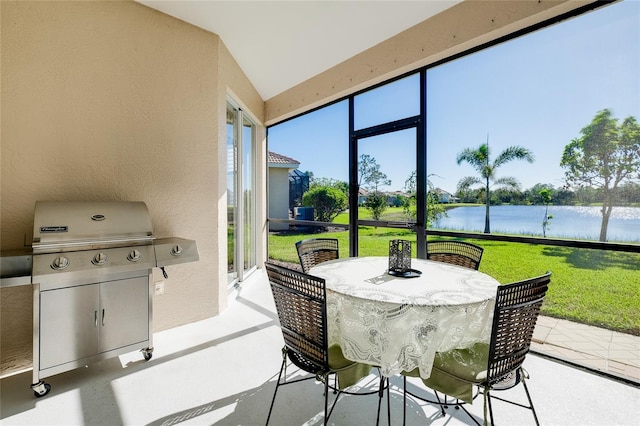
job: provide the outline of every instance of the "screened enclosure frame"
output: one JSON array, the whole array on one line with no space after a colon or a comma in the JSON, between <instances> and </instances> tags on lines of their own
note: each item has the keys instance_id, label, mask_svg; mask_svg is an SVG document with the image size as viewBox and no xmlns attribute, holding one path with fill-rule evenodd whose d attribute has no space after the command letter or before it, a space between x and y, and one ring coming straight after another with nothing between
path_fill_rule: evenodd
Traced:
<instances>
[{"instance_id":1,"label":"screened enclosure frame","mask_svg":"<svg viewBox=\"0 0 640 426\"><path fill-rule=\"evenodd\" d=\"M415 129L416 133L416 221L410 225L416 234L416 240L417 258L426 259L426 202L427 190L426 121L426 69L421 69L419 73L420 96L419 105L420 111L418 115L373 126L355 130L355 100L356 94L349 96L349 223L359 225L349 227L350 257L358 257L358 226L389 226L389 222L362 220L358 219L358 196L359 192L358 177L358 140L408 129ZM416 75L415 71L407 75Z\"/></svg>"},{"instance_id":2,"label":"screened enclosure frame","mask_svg":"<svg viewBox=\"0 0 640 426\"><path fill-rule=\"evenodd\" d=\"M606 6L616 1L594 2L477 46L358 91L271 125L271 127L338 103L348 101L349 135L348 161L349 167L349 225L341 225L318 222L312 222L316 225L349 228L349 256L358 257L358 226L371 226L412 229L416 234L417 258L426 258L426 243L428 235L461 238L473 238L487 240L517 242L522 243L640 253L640 244L617 243L563 239L488 234L477 232L464 232L427 229L427 142L426 138L427 128L427 106L426 80L428 70L441 65L534 32L560 22ZM365 220L358 218L358 141L372 137L407 129L416 129L416 189L417 209L415 222L395 223L387 221ZM405 78L419 73L420 87L420 113L416 115L360 129L355 130L355 98L360 95ZM296 220L269 219L269 221L296 224ZM311 225L307 222L298 222L302 225Z\"/></svg>"}]
</instances>

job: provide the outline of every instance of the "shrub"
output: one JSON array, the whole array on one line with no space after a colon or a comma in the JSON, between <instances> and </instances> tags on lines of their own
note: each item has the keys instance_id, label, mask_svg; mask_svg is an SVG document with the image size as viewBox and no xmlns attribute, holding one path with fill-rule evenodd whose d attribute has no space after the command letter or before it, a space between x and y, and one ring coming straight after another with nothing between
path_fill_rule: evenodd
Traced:
<instances>
[{"instance_id":1,"label":"shrub","mask_svg":"<svg viewBox=\"0 0 640 426\"><path fill-rule=\"evenodd\" d=\"M376 191L370 194L369 194L364 204L364 205L370 212L374 220L380 220L381 215L387 207L387 197L380 192Z\"/></svg>"},{"instance_id":2,"label":"shrub","mask_svg":"<svg viewBox=\"0 0 640 426\"><path fill-rule=\"evenodd\" d=\"M315 186L303 194L302 201L304 206L310 206L314 208L314 216L317 221L326 222L331 222L338 214L346 209L348 205L348 200L346 195L341 191L334 187L324 186Z\"/></svg>"}]
</instances>

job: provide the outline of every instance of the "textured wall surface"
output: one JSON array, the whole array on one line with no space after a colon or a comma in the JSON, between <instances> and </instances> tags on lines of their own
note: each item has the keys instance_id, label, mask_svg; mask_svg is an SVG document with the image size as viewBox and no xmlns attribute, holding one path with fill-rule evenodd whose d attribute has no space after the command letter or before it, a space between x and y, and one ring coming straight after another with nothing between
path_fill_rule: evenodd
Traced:
<instances>
[{"instance_id":1,"label":"textured wall surface","mask_svg":"<svg viewBox=\"0 0 640 426\"><path fill-rule=\"evenodd\" d=\"M289 219L289 169L273 167L270 171L269 182L269 216L274 218ZM270 230L288 230L289 226L288 224L270 223Z\"/></svg>"},{"instance_id":2,"label":"textured wall surface","mask_svg":"<svg viewBox=\"0 0 640 426\"><path fill-rule=\"evenodd\" d=\"M2 93L1 188L1 249L16 249L31 241L34 203L38 200L131 200L147 202L152 218L155 237L178 236L197 240L200 262L169 267L164 295L154 297L154 332L215 315L226 305L226 159L224 117L224 104L227 91L237 94L260 123L264 104L217 36L134 2L1 2ZM32 336L32 289L27 286L0 290L2 373L31 366ZM154 279L164 279L156 270Z\"/></svg>"}]
</instances>

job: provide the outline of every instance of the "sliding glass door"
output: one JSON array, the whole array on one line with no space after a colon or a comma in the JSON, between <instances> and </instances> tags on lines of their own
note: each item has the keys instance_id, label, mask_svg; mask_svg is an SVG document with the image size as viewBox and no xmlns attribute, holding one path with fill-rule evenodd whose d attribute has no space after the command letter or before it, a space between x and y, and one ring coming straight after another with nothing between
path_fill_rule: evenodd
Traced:
<instances>
[{"instance_id":1,"label":"sliding glass door","mask_svg":"<svg viewBox=\"0 0 640 426\"><path fill-rule=\"evenodd\" d=\"M227 101L227 213L228 223L227 227L228 267L228 285L233 286L256 266L256 175L256 124L236 105L231 101Z\"/></svg>"}]
</instances>

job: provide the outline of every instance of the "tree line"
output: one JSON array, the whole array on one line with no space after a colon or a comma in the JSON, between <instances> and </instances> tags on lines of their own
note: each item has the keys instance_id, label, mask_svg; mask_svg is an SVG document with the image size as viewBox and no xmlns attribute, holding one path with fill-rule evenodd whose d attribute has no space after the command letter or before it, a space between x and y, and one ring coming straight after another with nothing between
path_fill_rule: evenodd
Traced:
<instances>
[{"instance_id":1,"label":"tree line","mask_svg":"<svg viewBox=\"0 0 640 426\"><path fill-rule=\"evenodd\" d=\"M545 189L549 191L551 197L550 204L567 206L580 205L598 205L604 203L604 193L602 189L589 187L580 187L573 190L569 189L565 186L555 187L551 184L538 183L530 188L522 191L515 191L503 189L494 190L491 194L491 205L502 205L506 204L521 205L537 205L546 204L539 192ZM635 206L640 207L640 183L625 182L616 189L613 199L615 206ZM468 191L458 192L456 195L461 203L485 203L485 198L483 189L473 189Z\"/></svg>"},{"instance_id":2,"label":"tree line","mask_svg":"<svg viewBox=\"0 0 640 426\"><path fill-rule=\"evenodd\" d=\"M547 204L560 200L557 204L575 202L579 197L583 197L582 204L588 204L584 198L590 197L592 201L602 205L601 211L602 217L599 241L606 241L608 224L614 206L620 206L622 196L636 200L637 186L640 181L640 126L635 117L630 116L619 122L608 108L597 112L591 122L580 131L580 136L573 139L564 148L559 164L565 171L565 185L559 192L552 187L543 187L536 193L543 198L543 204ZM481 195L486 206L484 233L490 233L490 206L494 197L496 202L502 196L509 197L511 203L515 204L513 198L520 195L520 185L516 178L497 176L497 169L507 162L518 160L534 161L533 153L528 149L517 145L508 147L493 158L488 141L477 148L467 148L457 155L457 164L469 163L478 174L461 179L457 187L458 195L465 195L476 187L477 195ZM543 228L550 218L545 214Z\"/></svg>"},{"instance_id":3,"label":"tree line","mask_svg":"<svg viewBox=\"0 0 640 426\"><path fill-rule=\"evenodd\" d=\"M515 160L534 162L533 151L517 145L508 147L493 157L488 141L475 148L466 148L457 155L457 164L467 163L475 169L476 174L459 180L455 194L461 203L480 203L486 206L484 233L490 233L490 206L502 204L547 205L601 205L602 219L599 241L606 241L608 221L614 206L640 206L640 126L635 117L630 116L619 122L608 108L598 112L591 122L581 130L581 134L565 146L559 165L565 170L565 184L557 189L551 184L539 183L522 192L519 181L514 177L498 176L497 172L502 165ZM302 204L315 207L316 220L329 222L348 207L348 183L326 178L316 179L312 177L310 189L302 197ZM381 189L391 183L374 158L364 154L359 160L357 186L368 190L364 206L370 210L374 219L378 220L389 204L389 196ZM415 216L415 170L405 181L404 195L395 196L396 203L403 206L408 217ZM428 180L427 211L427 222L432 222L442 215L446 214L439 202L439 195ZM551 218L545 213L543 229Z\"/></svg>"}]
</instances>

